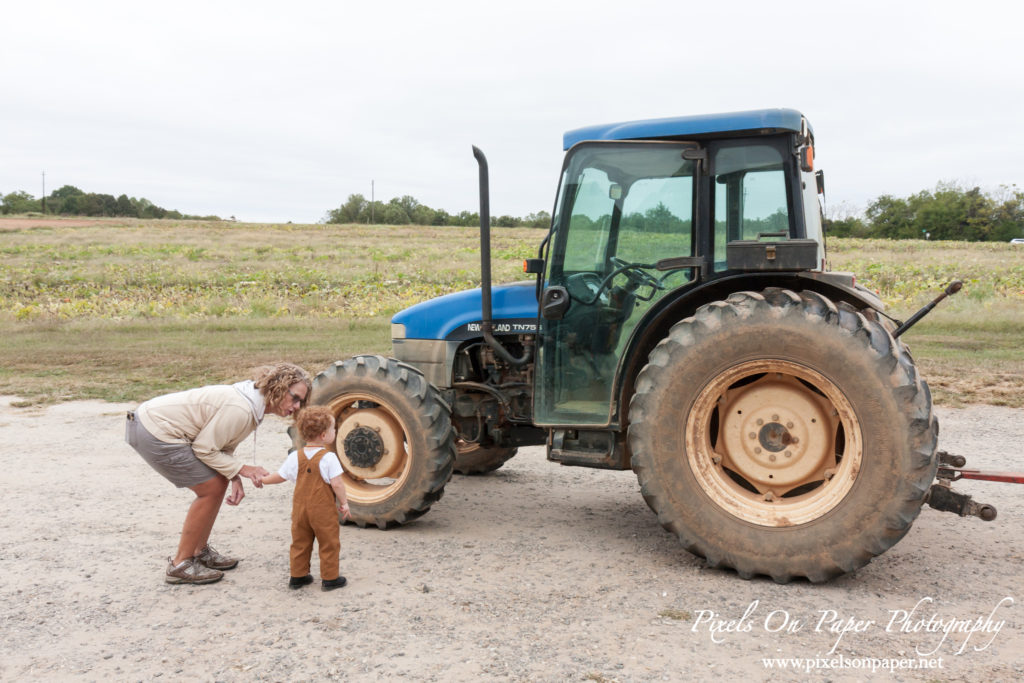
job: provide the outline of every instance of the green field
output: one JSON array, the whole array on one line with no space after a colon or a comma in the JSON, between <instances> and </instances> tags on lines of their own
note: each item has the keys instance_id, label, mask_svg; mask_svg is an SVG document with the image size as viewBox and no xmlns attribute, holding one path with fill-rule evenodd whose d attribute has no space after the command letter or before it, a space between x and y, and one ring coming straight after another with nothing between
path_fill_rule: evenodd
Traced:
<instances>
[{"instance_id":1,"label":"green field","mask_svg":"<svg viewBox=\"0 0 1024 683\"><path fill-rule=\"evenodd\" d=\"M79 225L56 219L45 225L0 221L0 335L0 393L21 396L28 403L90 398L135 402L167 390L237 379L254 366L281 358L317 371L336 359L363 352L390 352L389 316L415 302L479 285L479 233L473 228L406 226L264 225L223 222L136 220ZM879 292L896 317L906 317L955 277L965 281L964 291L904 336L940 404L983 403L1024 407L1024 248L1006 244L834 239L829 242L831 269L856 272L860 282ZM493 230L492 251L495 282L522 279L521 258L534 256L545 231L519 228Z\"/></svg>"}]
</instances>

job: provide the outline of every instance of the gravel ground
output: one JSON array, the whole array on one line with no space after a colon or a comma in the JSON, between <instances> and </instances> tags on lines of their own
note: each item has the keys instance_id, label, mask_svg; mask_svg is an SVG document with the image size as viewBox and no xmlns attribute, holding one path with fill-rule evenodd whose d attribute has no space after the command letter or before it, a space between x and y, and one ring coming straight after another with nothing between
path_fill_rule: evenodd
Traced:
<instances>
[{"instance_id":1,"label":"gravel ground","mask_svg":"<svg viewBox=\"0 0 1024 683\"><path fill-rule=\"evenodd\" d=\"M642 499L633 473L566 468L545 461L543 448L527 448L492 476L453 478L442 501L416 523L393 531L342 528L342 570L351 584L341 591L287 590L290 485L251 489L239 508L224 507L211 540L218 549L243 557L240 566L211 587L170 586L162 582L166 556L173 551L191 492L177 491L147 467L122 440L124 405L79 401L40 409L11 407L11 397L0 398L0 530L0 680L234 680L401 679L424 681L513 680L670 681L711 679L965 681L1024 680L1024 594L1021 590L1024 486L964 481L955 487L999 508L999 519L990 523L925 509L906 538L867 567L825 585L740 580L733 572L708 569L660 527ZM969 456L969 467L1024 472L1024 411L987 407L940 410L941 448ZM274 470L287 447L283 421L272 418L238 450ZM768 670L765 658L800 659L801 670ZM913 660L935 668L877 670Z\"/></svg>"}]
</instances>

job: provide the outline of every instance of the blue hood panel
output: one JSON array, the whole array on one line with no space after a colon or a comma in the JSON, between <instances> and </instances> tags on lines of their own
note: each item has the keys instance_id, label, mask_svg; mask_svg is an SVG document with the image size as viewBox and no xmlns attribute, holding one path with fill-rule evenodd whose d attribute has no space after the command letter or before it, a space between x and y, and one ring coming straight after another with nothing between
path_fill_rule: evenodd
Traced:
<instances>
[{"instance_id":1,"label":"blue hood panel","mask_svg":"<svg viewBox=\"0 0 1024 683\"><path fill-rule=\"evenodd\" d=\"M477 288L440 297L417 304L394 315L391 323L405 325L406 339L422 339L443 340L460 327L482 320L482 306L481 289ZM536 284L533 280L492 286L492 309L494 321L514 319L530 319L536 321L538 314L538 302L536 296Z\"/></svg>"}]
</instances>

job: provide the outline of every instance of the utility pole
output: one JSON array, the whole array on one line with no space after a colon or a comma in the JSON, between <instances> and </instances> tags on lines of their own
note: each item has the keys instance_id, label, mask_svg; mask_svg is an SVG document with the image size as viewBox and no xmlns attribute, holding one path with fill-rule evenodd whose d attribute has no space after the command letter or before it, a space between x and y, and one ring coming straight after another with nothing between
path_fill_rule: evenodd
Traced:
<instances>
[{"instance_id":1,"label":"utility pole","mask_svg":"<svg viewBox=\"0 0 1024 683\"><path fill-rule=\"evenodd\" d=\"M374 185L375 181L371 179L371 224L375 224L374 215L374 206L375 200L374 196L375 190Z\"/></svg>"},{"instance_id":2,"label":"utility pole","mask_svg":"<svg viewBox=\"0 0 1024 683\"><path fill-rule=\"evenodd\" d=\"M42 212L45 216L46 212L46 203L45 180L45 171L42 171L42 195L41 204Z\"/></svg>"}]
</instances>

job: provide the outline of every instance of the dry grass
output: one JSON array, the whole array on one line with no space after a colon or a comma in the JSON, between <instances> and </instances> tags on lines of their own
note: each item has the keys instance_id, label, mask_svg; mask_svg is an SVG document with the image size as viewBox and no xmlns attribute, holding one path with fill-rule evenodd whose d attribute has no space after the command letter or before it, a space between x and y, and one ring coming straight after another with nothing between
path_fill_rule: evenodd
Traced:
<instances>
[{"instance_id":1,"label":"dry grass","mask_svg":"<svg viewBox=\"0 0 1024 683\"><path fill-rule=\"evenodd\" d=\"M472 227L269 225L192 221L131 221L46 220L29 224L0 220L0 335L0 393L18 394L36 402L88 397L136 401L166 390L239 378L253 365L284 358L316 370L356 352L390 352L389 316L415 302L479 285L479 234ZM956 277L965 281L964 290L905 335L939 404L981 403L1024 408L1024 249L1006 244L831 239L829 245L832 269L854 271L861 282L878 291L894 316L906 318ZM535 255L545 231L533 229L495 229L492 246L495 281L521 280L520 259Z\"/></svg>"}]
</instances>

